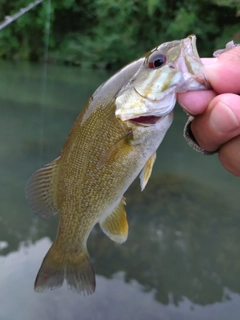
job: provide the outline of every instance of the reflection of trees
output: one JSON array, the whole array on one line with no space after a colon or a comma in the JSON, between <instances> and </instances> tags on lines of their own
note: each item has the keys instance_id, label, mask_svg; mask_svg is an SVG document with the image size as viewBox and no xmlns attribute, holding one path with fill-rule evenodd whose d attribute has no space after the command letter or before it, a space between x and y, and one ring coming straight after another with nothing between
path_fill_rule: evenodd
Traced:
<instances>
[{"instance_id":1,"label":"reflection of trees","mask_svg":"<svg viewBox=\"0 0 240 320\"><path fill-rule=\"evenodd\" d=\"M238 279L240 267L240 234L239 230L240 222L240 216L237 209L221 195L191 179L170 174L153 175L145 191L140 193L139 181L136 181L126 194L129 225L129 237L126 243L122 245L115 244L104 235L98 227L93 230L89 239L89 249L96 273L109 278L114 274L124 270L126 282L136 279L147 291L154 289L156 299L167 305L171 296L175 304L179 303L183 297L187 297L192 301L203 305L226 299L223 288L227 287L233 291L240 293L240 283ZM53 241L57 230L57 217L46 221L34 218L35 224L26 220L24 231L28 225L26 233L33 241L48 235ZM15 230L4 229L4 239L10 238L14 246L6 250L14 250L19 241L18 225Z\"/></svg>"},{"instance_id":2,"label":"reflection of trees","mask_svg":"<svg viewBox=\"0 0 240 320\"><path fill-rule=\"evenodd\" d=\"M126 270L126 282L135 279L143 285L147 290L156 289L156 299L164 303L168 303L170 294L176 304L185 296L195 303L206 304L221 301L224 297L224 286L236 292L240 292L240 282L236 280L240 269L240 236L239 232L240 218L238 212L220 195L190 179L167 174L153 177L143 193L139 193L138 181L131 187L126 196L127 200L127 209L130 229L128 241L123 245L115 245L104 236L100 235L99 231L89 239L89 247L91 254L94 258L96 272L107 277L121 270Z\"/></svg>"}]
</instances>

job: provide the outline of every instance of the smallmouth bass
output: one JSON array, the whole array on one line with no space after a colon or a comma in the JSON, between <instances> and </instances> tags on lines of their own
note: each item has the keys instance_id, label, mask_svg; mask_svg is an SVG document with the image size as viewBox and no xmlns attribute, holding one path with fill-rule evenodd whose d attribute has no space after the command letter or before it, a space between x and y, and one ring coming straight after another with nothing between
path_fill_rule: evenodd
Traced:
<instances>
[{"instance_id":1,"label":"smallmouth bass","mask_svg":"<svg viewBox=\"0 0 240 320\"><path fill-rule=\"evenodd\" d=\"M176 94L184 91L206 89L206 83L201 71L203 66L197 52L195 35L192 35L182 40L164 43L150 51L137 60L124 67L98 88L89 100L78 117L70 132L59 157L55 160L34 173L28 182L26 189L26 195L30 208L39 216L47 219L58 213L61 213L57 237L44 259L37 275L35 283L35 291L39 292L60 287L66 278L68 286L77 293L90 294L95 291L95 275L89 260L89 256L87 248L87 239L94 226L98 223L105 234L114 241L121 243L127 240L128 230L128 224L126 214L124 193L139 174L141 190L144 189L150 177L156 157L156 151L164 137L173 120L173 110L176 100Z\"/></svg>"}]
</instances>

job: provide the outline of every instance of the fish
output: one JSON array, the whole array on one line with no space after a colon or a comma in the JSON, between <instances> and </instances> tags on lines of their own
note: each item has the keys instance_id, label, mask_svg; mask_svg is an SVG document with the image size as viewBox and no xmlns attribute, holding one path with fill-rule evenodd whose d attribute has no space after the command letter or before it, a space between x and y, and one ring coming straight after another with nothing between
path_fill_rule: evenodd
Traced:
<instances>
[{"instance_id":1,"label":"fish","mask_svg":"<svg viewBox=\"0 0 240 320\"><path fill-rule=\"evenodd\" d=\"M196 48L196 35L191 35L184 39L163 43L121 69L97 89L90 98L77 118L67 138L60 155L53 161L34 173L30 178L26 187L26 197L30 208L37 216L48 219L60 212L60 220L56 238L45 257L36 277L34 288L36 292L40 292L61 287L65 279L70 290L85 295L92 294L95 290L96 284L95 275L87 248L87 240L94 226L98 223L105 234L112 240L119 243L126 242L128 235L128 222L125 208L126 202L124 195L126 191L135 179L139 175L141 190L144 190L149 180L156 157L156 152L173 120L173 112L177 93L192 90L206 90L206 81L201 71L203 67Z\"/></svg>"}]
</instances>

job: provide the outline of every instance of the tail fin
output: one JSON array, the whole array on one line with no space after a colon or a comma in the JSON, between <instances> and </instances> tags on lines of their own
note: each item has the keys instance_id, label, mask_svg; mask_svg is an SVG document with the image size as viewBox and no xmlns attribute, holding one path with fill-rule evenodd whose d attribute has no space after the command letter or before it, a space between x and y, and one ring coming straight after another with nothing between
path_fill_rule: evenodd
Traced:
<instances>
[{"instance_id":1,"label":"tail fin","mask_svg":"<svg viewBox=\"0 0 240 320\"><path fill-rule=\"evenodd\" d=\"M34 288L36 292L41 292L45 291L49 289L54 289L62 286L64 279L66 279L68 285L72 290L77 292L86 295L92 294L95 290L95 275L92 267L89 261L89 256L86 248L80 252L72 254L62 252L55 243L54 243L48 252L43 261L36 278Z\"/></svg>"}]
</instances>

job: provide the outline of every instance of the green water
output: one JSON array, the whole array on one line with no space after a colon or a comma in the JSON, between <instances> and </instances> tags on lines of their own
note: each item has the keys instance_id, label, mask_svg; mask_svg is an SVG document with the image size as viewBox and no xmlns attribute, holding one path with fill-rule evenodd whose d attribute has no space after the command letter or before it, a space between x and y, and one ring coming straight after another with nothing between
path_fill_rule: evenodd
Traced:
<instances>
[{"instance_id":1,"label":"green water","mask_svg":"<svg viewBox=\"0 0 240 320\"><path fill-rule=\"evenodd\" d=\"M77 319L109 319L212 320L239 319L240 311L240 232L239 193L240 181L224 170L218 162L217 156L203 156L191 150L182 138L182 129L187 117L177 106L174 122L159 150L152 178L142 194L137 180L126 195L129 221L129 239L124 245L117 245L109 240L96 226L89 239L89 250L97 277L96 293L86 298L70 291L65 284L62 288L44 293L34 293L33 288L34 280L43 258L54 239L57 229L58 217L45 221L35 217L29 210L25 200L24 191L27 180L34 171L57 157L72 125L83 105L98 85L108 77L107 73L60 66L49 66L46 78L42 65L0 63L0 222L0 320Z\"/></svg>"}]
</instances>

